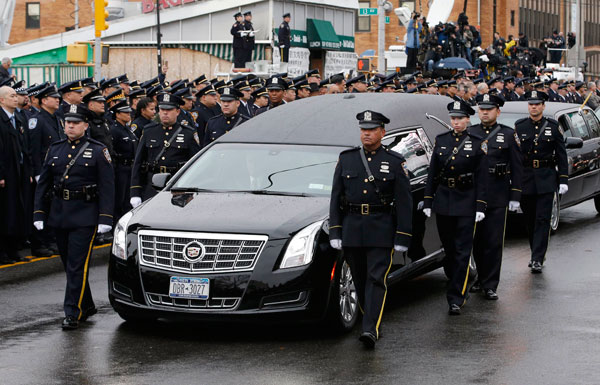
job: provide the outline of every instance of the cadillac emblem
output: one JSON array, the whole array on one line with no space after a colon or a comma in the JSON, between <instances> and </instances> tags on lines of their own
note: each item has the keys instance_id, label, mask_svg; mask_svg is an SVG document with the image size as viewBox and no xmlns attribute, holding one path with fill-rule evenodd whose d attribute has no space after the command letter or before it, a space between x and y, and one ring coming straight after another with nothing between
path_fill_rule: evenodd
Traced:
<instances>
[{"instance_id":1,"label":"cadillac emblem","mask_svg":"<svg viewBox=\"0 0 600 385\"><path fill-rule=\"evenodd\" d=\"M206 253L205 245L196 241L192 241L185 245L182 252L183 254L183 258L188 262L192 264L202 261Z\"/></svg>"}]
</instances>

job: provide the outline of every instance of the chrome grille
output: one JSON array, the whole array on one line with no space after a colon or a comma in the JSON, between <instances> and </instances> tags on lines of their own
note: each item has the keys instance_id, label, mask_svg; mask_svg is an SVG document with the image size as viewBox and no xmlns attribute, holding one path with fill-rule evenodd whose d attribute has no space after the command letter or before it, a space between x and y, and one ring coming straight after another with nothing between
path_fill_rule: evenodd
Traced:
<instances>
[{"instance_id":1,"label":"chrome grille","mask_svg":"<svg viewBox=\"0 0 600 385\"><path fill-rule=\"evenodd\" d=\"M192 273L247 271L252 270L268 238L267 236L253 235L174 232L166 231L140 230L138 238L140 261L142 265L154 267L171 271ZM201 261L191 263L185 260L183 254L184 246L193 241L201 243L205 246L205 254Z\"/></svg>"},{"instance_id":2,"label":"chrome grille","mask_svg":"<svg viewBox=\"0 0 600 385\"><path fill-rule=\"evenodd\" d=\"M159 307L182 308L193 310L200 310L204 311L214 309L232 309L236 308L240 300L240 297L226 298L212 298L207 300L195 299L191 299L171 298L167 295L151 293L147 293L148 304Z\"/></svg>"}]
</instances>

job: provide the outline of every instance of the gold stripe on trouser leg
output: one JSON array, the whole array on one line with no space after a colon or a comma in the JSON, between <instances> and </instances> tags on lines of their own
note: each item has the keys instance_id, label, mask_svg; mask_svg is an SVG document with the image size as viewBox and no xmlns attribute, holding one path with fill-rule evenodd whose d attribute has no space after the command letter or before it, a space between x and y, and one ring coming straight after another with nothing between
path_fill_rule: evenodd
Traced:
<instances>
[{"instance_id":1,"label":"gold stripe on trouser leg","mask_svg":"<svg viewBox=\"0 0 600 385\"><path fill-rule=\"evenodd\" d=\"M385 290L383 300L381 306L380 313L376 326L377 340L379 337L379 328L383 312L387 294L387 277L393 263L394 248L392 246L392 249L390 255L390 263L384 277L384 282Z\"/></svg>"},{"instance_id":2,"label":"gold stripe on trouser leg","mask_svg":"<svg viewBox=\"0 0 600 385\"><path fill-rule=\"evenodd\" d=\"M462 290L461 295L464 296L467 286L469 274L470 272L470 263L471 255L469 257L469 261L467 266L467 270ZM476 233L477 222L475 222L474 226L473 237L473 241ZM470 255L472 252L472 249L471 251ZM464 303L466 300L462 303L464 304Z\"/></svg>"},{"instance_id":3,"label":"gold stripe on trouser leg","mask_svg":"<svg viewBox=\"0 0 600 385\"><path fill-rule=\"evenodd\" d=\"M82 287L79 300L78 303L79 314L77 319L79 320L81 318L82 314L81 304L85 290L86 283L86 279L88 272L89 261L97 229L97 226L94 230L94 233L90 242L86 259L82 283Z\"/></svg>"}]
</instances>

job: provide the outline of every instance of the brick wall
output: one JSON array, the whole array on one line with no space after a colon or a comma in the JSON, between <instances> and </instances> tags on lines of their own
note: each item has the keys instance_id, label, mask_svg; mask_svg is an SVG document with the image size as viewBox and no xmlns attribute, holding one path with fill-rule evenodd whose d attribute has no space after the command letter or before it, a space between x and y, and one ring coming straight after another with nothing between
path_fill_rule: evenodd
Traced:
<instances>
[{"instance_id":1,"label":"brick wall","mask_svg":"<svg viewBox=\"0 0 600 385\"><path fill-rule=\"evenodd\" d=\"M510 34L518 37L519 7L519 0L496 0L496 29L505 39ZM483 43L483 47L490 45L493 40L493 4L494 0L481 0L481 5L480 12L481 18L480 23ZM357 32L355 36L356 48L358 55L368 49L375 49L377 52L377 36L378 16L371 16L371 32ZM390 45L399 44L404 45L399 41L403 40L407 29L400 25L395 13L393 11L386 14L390 19L390 23L386 25L386 50ZM468 1L467 14L471 25L477 25L477 0ZM448 21L452 21L456 22L459 14L463 11L464 2L458 0L454 2L454 6ZM429 10L428 5L428 1L422 1L423 8L422 13L426 16ZM514 11L514 26L510 25L511 17L511 11ZM377 7L377 0L370 0L371 7ZM395 8L399 6L399 2L394 0L392 2ZM416 6L418 10L418 1L416 1Z\"/></svg>"}]
</instances>

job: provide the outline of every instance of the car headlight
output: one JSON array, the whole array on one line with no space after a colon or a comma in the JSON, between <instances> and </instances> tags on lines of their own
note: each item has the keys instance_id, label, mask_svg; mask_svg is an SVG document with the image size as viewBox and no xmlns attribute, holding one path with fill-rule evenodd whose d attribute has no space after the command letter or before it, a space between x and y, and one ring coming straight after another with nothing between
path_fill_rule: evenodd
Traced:
<instances>
[{"instance_id":1,"label":"car headlight","mask_svg":"<svg viewBox=\"0 0 600 385\"><path fill-rule=\"evenodd\" d=\"M120 259L127 260L127 232L128 224L133 215L133 214L130 210L120 218L118 222L114 232L114 236L112 248L112 254Z\"/></svg>"},{"instance_id":2,"label":"car headlight","mask_svg":"<svg viewBox=\"0 0 600 385\"><path fill-rule=\"evenodd\" d=\"M299 231L291 240L287 248L284 256L280 265L282 269L308 265L312 260L315 248L315 239L325 220L321 220L306 227Z\"/></svg>"}]
</instances>

